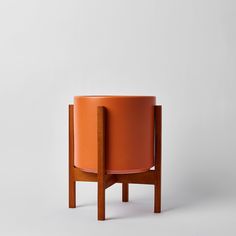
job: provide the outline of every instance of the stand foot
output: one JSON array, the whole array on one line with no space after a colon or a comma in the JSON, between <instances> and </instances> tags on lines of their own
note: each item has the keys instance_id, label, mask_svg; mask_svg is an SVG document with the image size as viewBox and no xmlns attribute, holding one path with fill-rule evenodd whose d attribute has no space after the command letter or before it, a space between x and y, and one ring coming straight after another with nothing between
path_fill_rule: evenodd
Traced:
<instances>
[{"instance_id":1,"label":"stand foot","mask_svg":"<svg viewBox=\"0 0 236 236\"><path fill-rule=\"evenodd\" d=\"M122 202L128 202L129 200L129 188L128 183L122 183Z\"/></svg>"},{"instance_id":2,"label":"stand foot","mask_svg":"<svg viewBox=\"0 0 236 236\"><path fill-rule=\"evenodd\" d=\"M105 220L105 190L103 186L101 186L103 185L98 183L98 220L103 221L101 220Z\"/></svg>"},{"instance_id":3,"label":"stand foot","mask_svg":"<svg viewBox=\"0 0 236 236\"><path fill-rule=\"evenodd\" d=\"M154 213L161 213L161 193L160 188L156 183L154 186Z\"/></svg>"},{"instance_id":4,"label":"stand foot","mask_svg":"<svg viewBox=\"0 0 236 236\"><path fill-rule=\"evenodd\" d=\"M69 208L76 208L76 182L74 181L70 181L69 184Z\"/></svg>"}]
</instances>

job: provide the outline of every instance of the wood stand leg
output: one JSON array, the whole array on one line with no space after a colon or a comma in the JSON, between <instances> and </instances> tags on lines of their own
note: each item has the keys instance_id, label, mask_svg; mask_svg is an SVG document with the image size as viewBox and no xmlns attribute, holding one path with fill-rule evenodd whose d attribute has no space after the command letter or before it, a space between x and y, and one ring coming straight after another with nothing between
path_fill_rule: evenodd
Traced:
<instances>
[{"instance_id":1,"label":"wood stand leg","mask_svg":"<svg viewBox=\"0 0 236 236\"><path fill-rule=\"evenodd\" d=\"M98 220L105 220L105 172L106 168L105 167L105 108L103 107L98 107L97 111L98 125L98 131L97 135L98 139L98 169L97 167L98 172L97 177L98 175Z\"/></svg>"},{"instance_id":2,"label":"wood stand leg","mask_svg":"<svg viewBox=\"0 0 236 236\"><path fill-rule=\"evenodd\" d=\"M76 182L74 181L70 181L69 184L69 208L76 208Z\"/></svg>"},{"instance_id":3,"label":"wood stand leg","mask_svg":"<svg viewBox=\"0 0 236 236\"><path fill-rule=\"evenodd\" d=\"M74 136L73 117L73 105L69 105L69 208L75 208L76 206L76 182L74 178L74 140Z\"/></svg>"},{"instance_id":4,"label":"wood stand leg","mask_svg":"<svg viewBox=\"0 0 236 236\"><path fill-rule=\"evenodd\" d=\"M162 110L161 106L155 106L155 139L154 137L155 145L155 175L154 194L154 212L156 213L160 213L161 211L161 138L162 118Z\"/></svg>"},{"instance_id":5,"label":"wood stand leg","mask_svg":"<svg viewBox=\"0 0 236 236\"><path fill-rule=\"evenodd\" d=\"M122 202L128 202L129 200L129 188L128 183L122 183Z\"/></svg>"}]
</instances>

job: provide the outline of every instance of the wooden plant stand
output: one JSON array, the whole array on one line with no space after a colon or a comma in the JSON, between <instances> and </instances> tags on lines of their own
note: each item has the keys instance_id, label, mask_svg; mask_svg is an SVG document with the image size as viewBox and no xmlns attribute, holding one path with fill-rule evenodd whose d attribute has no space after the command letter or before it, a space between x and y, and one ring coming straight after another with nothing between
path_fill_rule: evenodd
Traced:
<instances>
[{"instance_id":1,"label":"wooden plant stand","mask_svg":"<svg viewBox=\"0 0 236 236\"><path fill-rule=\"evenodd\" d=\"M105 190L109 187L116 183L122 183L122 202L128 202L129 198L129 184L149 184L154 185L154 213L161 213L161 140L162 118L162 108L160 105L154 106L154 154L155 166L154 170L149 170L145 172L132 174L107 174L105 165L106 161L105 144L106 139L105 135L106 121L106 107L98 107L97 111L98 117L98 129L97 133L98 143L98 174L85 172L74 166L74 117L73 119L74 106L69 104L69 208L76 208L76 181L98 182L97 202L98 206L98 220L105 220Z\"/></svg>"}]
</instances>

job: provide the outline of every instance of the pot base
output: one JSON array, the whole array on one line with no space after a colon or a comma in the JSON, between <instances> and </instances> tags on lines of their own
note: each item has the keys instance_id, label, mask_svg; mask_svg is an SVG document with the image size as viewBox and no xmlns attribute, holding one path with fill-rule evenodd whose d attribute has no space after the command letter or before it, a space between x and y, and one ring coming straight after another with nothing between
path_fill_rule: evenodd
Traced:
<instances>
[{"instance_id":1,"label":"pot base","mask_svg":"<svg viewBox=\"0 0 236 236\"><path fill-rule=\"evenodd\" d=\"M131 169L127 170L106 170L106 173L109 174L130 174L139 173L146 172L152 168L154 166L149 167L151 168L136 169L130 170ZM97 170L93 169L82 168L78 167L81 171L87 172L89 173L93 173L97 174Z\"/></svg>"}]
</instances>

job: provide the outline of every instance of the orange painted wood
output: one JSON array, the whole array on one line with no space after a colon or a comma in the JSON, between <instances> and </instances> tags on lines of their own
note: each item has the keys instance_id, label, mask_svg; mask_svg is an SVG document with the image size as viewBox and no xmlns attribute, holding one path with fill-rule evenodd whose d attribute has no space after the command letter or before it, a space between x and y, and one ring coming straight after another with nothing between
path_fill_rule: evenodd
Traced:
<instances>
[{"instance_id":1,"label":"orange painted wood","mask_svg":"<svg viewBox=\"0 0 236 236\"><path fill-rule=\"evenodd\" d=\"M161 145L162 139L162 107L160 106L155 106L155 139L154 137L155 145L155 177L156 179L154 187L154 212L156 213L160 213L161 211L161 159L162 147L161 149L162 143Z\"/></svg>"},{"instance_id":2,"label":"orange painted wood","mask_svg":"<svg viewBox=\"0 0 236 236\"><path fill-rule=\"evenodd\" d=\"M97 110L97 132L98 152L98 168L97 172L98 178L98 220L105 220L105 191L106 187L105 180L106 168L105 163L106 165L105 154L105 108L103 107L98 107Z\"/></svg>"},{"instance_id":3,"label":"orange painted wood","mask_svg":"<svg viewBox=\"0 0 236 236\"><path fill-rule=\"evenodd\" d=\"M124 202L128 202L129 198L129 188L128 183L122 183L122 201Z\"/></svg>"},{"instance_id":4,"label":"orange painted wood","mask_svg":"<svg viewBox=\"0 0 236 236\"><path fill-rule=\"evenodd\" d=\"M74 177L74 130L73 109L73 105L69 105L69 208L75 208L76 206L76 183Z\"/></svg>"}]
</instances>

